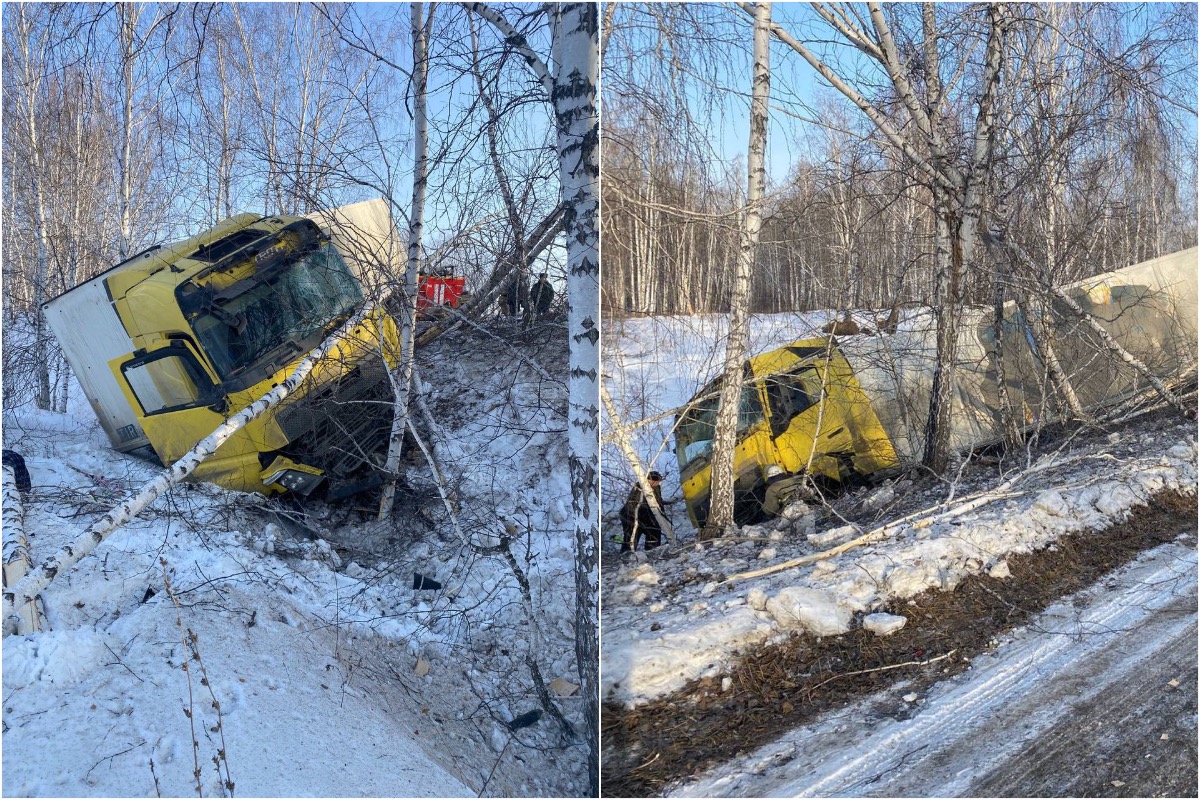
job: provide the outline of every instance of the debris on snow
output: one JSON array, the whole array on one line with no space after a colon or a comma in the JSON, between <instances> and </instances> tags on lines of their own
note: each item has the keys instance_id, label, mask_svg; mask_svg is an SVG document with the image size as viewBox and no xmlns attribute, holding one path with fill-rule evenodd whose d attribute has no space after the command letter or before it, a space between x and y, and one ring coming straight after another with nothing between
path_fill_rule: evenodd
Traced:
<instances>
[{"instance_id":1,"label":"debris on snow","mask_svg":"<svg viewBox=\"0 0 1200 800\"><path fill-rule=\"evenodd\" d=\"M1000 560L988 570L988 575L993 578L1000 579L1005 579L1011 576L1011 571L1007 560Z\"/></svg>"},{"instance_id":2,"label":"debris on snow","mask_svg":"<svg viewBox=\"0 0 1200 800\"><path fill-rule=\"evenodd\" d=\"M633 578L634 582L645 585L657 585L660 579L659 575L652 566L646 564L638 567L633 574Z\"/></svg>"},{"instance_id":3,"label":"debris on snow","mask_svg":"<svg viewBox=\"0 0 1200 800\"><path fill-rule=\"evenodd\" d=\"M1070 513L1070 508L1059 491L1055 489L1049 489L1039 494L1033 505L1033 511L1039 511L1051 517L1067 517Z\"/></svg>"},{"instance_id":4,"label":"debris on snow","mask_svg":"<svg viewBox=\"0 0 1200 800\"><path fill-rule=\"evenodd\" d=\"M894 486L890 484L885 484L870 494L862 502L862 507L865 511L872 512L880 510L893 502L896 497L896 492Z\"/></svg>"},{"instance_id":5,"label":"debris on snow","mask_svg":"<svg viewBox=\"0 0 1200 800\"><path fill-rule=\"evenodd\" d=\"M507 724L510 730L514 731L534 725L541 719L542 713L542 709L538 708L523 713L513 719Z\"/></svg>"},{"instance_id":6,"label":"debris on snow","mask_svg":"<svg viewBox=\"0 0 1200 800\"><path fill-rule=\"evenodd\" d=\"M920 696L914 693L904 694L902 700L907 703L912 703L916 701Z\"/></svg>"}]
</instances>

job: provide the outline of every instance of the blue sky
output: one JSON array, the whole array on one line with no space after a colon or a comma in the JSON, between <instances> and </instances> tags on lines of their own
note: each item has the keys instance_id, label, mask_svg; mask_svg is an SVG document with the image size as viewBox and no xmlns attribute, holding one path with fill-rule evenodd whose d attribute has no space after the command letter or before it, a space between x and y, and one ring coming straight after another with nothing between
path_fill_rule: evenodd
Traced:
<instances>
[{"instance_id":1,"label":"blue sky","mask_svg":"<svg viewBox=\"0 0 1200 800\"><path fill-rule=\"evenodd\" d=\"M693 114L703 121L701 128L715 156L737 175L741 171L748 138L748 112L751 71L752 22L749 16L731 4L712 4L696 10L705 20L690 34L711 37L708 42L700 42L692 53L667 52L678 56L691 73L681 89ZM824 137L821 123L830 122L829 101L844 108L849 103L788 46L773 39L771 49L772 78L767 161L768 180L775 185L785 182L792 167L810 151L812 137ZM838 39L807 3L776 2L773 6L773 20L815 50L841 76L858 74L876 83L887 79L875 64ZM1122 13L1122 24L1130 37L1144 34L1152 16L1165 14L1168 6L1155 4L1144 6L1114 4ZM1177 54L1185 75L1170 90L1189 95L1192 108L1196 107L1195 76L1195 41L1191 51ZM651 52L658 41L657 31L651 28L624 34L625 39L616 43L615 52L620 52L628 43ZM1195 139L1197 124L1195 115L1176 109L1175 122ZM862 112L850 106L845 119L855 127L869 128ZM649 81L652 68L639 64L636 83ZM636 11L618 4L618 18L628 22ZM960 11L963 6L940 5L939 14ZM944 64L957 54L949 52L943 54ZM865 6L858 6L859 13L866 16ZM737 180L744 184L744 173Z\"/></svg>"}]
</instances>

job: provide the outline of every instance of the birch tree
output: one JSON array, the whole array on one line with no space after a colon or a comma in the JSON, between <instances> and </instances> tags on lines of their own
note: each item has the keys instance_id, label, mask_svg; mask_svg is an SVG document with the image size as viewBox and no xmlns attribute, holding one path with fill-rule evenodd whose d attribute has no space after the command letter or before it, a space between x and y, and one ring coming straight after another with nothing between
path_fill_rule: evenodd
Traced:
<instances>
[{"instance_id":1,"label":"birch tree","mask_svg":"<svg viewBox=\"0 0 1200 800\"><path fill-rule=\"evenodd\" d=\"M730 302L730 317L711 462L712 476L711 507L703 536L720 536L733 523L735 482L734 461L743 370L749 333L749 302L750 282L761 226L761 211L765 182L765 160L770 82L769 48L770 44L771 5L768 1L753 5L754 25L752 96L750 108L750 130L747 154L747 179L746 202Z\"/></svg>"},{"instance_id":2,"label":"birch tree","mask_svg":"<svg viewBox=\"0 0 1200 800\"><path fill-rule=\"evenodd\" d=\"M924 462L936 472L944 471L950 459L951 401L954 382L954 356L957 347L959 310L963 301L963 277L974 262L992 144L995 101L1008 13L1003 4L993 4L987 7L987 40L984 61L975 96L975 126L961 148L952 147L943 123L943 109L948 101L947 88L943 83L940 45L943 37L936 6L927 3L921 10L921 39L907 42L904 52L921 54L920 60L903 57L885 8L879 3L868 3L870 28L858 23L858 14L836 5L814 4L814 9L836 34L878 65L888 78L902 111L889 113L826 64L813 50L779 26L773 26L773 34L807 61L829 83L863 111L887 141L906 157L933 193L935 228L935 277L934 305L937 317L937 351L925 438ZM950 74L956 75L965 69L970 48L961 52ZM924 91L920 96L912 78L914 67L919 71ZM960 150L965 154L965 164L955 154ZM742 8L749 14L752 7L743 3Z\"/></svg>"},{"instance_id":3,"label":"birch tree","mask_svg":"<svg viewBox=\"0 0 1200 800\"><path fill-rule=\"evenodd\" d=\"M598 493L599 433L598 384L599 362L599 276L597 210L599 124L596 103L598 71L598 8L591 3L570 3L549 7L554 16L552 41L553 73L520 33L499 13L483 3L470 3L465 7L491 23L520 55L540 81L553 108L556 126L560 189L567 237L568 338L570 347L568 420L569 462L576 545L575 578L576 586L575 643L581 694L588 706L586 743L589 755L589 792L598 793L597 623L599 520Z\"/></svg>"},{"instance_id":4,"label":"birch tree","mask_svg":"<svg viewBox=\"0 0 1200 800\"><path fill-rule=\"evenodd\" d=\"M413 67L414 167L404 291L402 297L399 363L390 373L395 399L393 406L393 420L385 466L385 483L380 502L379 519L386 519L393 504L412 387L418 275L421 267L422 234L428 169L427 85L428 81L428 30L432 26L433 12L432 7L427 21L424 16L424 3L411 3L411 14Z\"/></svg>"},{"instance_id":5,"label":"birch tree","mask_svg":"<svg viewBox=\"0 0 1200 800\"><path fill-rule=\"evenodd\" d=\"M15 47L7 47L7 68L19 75L15 96L6 96L6 106L14 109L20 121L23 149L24 173L29 185L29 205L35 251L32 275L32 312L34 316L34 355L36 382L35 402L39 409L49 409L51 400L48 364L47 332L41 308L47 297L46 291L50 267L50 253L45 189L44 138L41 122L41 97L44 91L52 35L56 22L54 13L34 6L22 5L4 16L11 22Z\"/></svg>"}]
</instances>

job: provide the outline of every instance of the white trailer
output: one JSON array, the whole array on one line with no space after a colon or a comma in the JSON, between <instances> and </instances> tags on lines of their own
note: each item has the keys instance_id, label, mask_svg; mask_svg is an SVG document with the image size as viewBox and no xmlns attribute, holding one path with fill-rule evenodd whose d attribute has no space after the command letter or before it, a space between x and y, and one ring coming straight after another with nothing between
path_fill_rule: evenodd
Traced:
<instances>
[{"instance_id":1,"label":"white trailer","mask_svg":"<svg viewBox=\"0 0 1200 800\"><path fill-rule=\"evenodd\" d=\"M1061 288L1157 378L1169 381L1197 374L1197 248L1192 248L1079 281ZM902 461L917 462L922 457L934 365L937 361L936 332L932 316L928 314L891 336L839 336L838 343ZM993 309L972 306L964 311L956 354L952 395L952 448L960 452L1001 440L1000 406L993 352ZM1148 389L1150 384L1132 367L1113 356L1086 323L1062 307L1052 332L1058 356L1083 407L1096 413ZM1005 305L1004 346L1005 383L1013 406L1027 424L1055 419L1055 401L1038 388L1046 386L1046 373L1033 336L1014 302Z\"/></svg>"}]
</instances>

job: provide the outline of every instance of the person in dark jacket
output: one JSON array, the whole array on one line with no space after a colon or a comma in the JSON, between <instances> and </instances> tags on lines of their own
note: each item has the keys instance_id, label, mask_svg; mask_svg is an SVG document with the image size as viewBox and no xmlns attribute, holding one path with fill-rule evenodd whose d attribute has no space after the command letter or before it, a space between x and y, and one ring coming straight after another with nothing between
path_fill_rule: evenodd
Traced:
<instances>
[{"instance_id":1,"label":"person in dark jacket","mask_svg":"<svg viewBox=\"0 0 1200 800\"><path fill-rule=\"evenodd\" d=\"M635 483L620 513L623 531L623 539L621 545L621 553L636 551L638 538L645 536L645 549L648 551L661 545L662 530L639 485ZM662 475L656 471L650 471L647 476L648 482L658 503L660 510L664 508L661 492Z\"/></svg>"},{"instance_id":2,"label":"person in dark jacket","mask_svg":"<svg viewBox=\"0 0 1200 800\"><path fill-rule=\"evenodd\" d=\"M539 318L547 317L556 292L547 280L547 273L541 273L537 281L530 290L530 304L536 312Z\"/></svg>"},{"instance_id":3,"label":"person in dark jacket","mask_svg":"<svg viewBox=\"0 0 1200 800\"><path fill-rule=\"evenodd\" d=\"M526 277L517 274L511 280L505 291L504 298L505 309L508 316L518 316L522 311L528 309L528 294Z\"/></svg>"}]
</instances>

